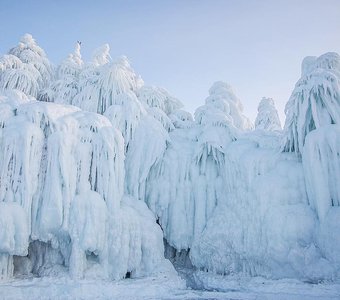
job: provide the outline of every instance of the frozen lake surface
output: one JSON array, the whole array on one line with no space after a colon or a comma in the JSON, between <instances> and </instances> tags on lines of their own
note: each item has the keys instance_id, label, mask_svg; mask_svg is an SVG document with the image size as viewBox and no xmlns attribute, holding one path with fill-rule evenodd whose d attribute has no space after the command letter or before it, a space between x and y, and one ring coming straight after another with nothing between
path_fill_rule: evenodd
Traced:
<instances>
[{"instance_id":1,"label":"frozen lake surface","mask_svg":"<svg viewBox=\"0 0 340 300\"><path fill-rule=\"evenodd\" d=\"M235 299L264 299L268 300L273 299L285 299L289 300L300 299L340 299L340 284L332 283L313 284L305 283L294 280L274 280L270 281L262 278L244 279L233 280L214 276L204 278L205 288L210 290L198 290L186 289L184 281L175 276L171 277L164 276L139 279L128 279L114 282L110 281L86 280L72 280L66 277L54 278L50 277L38 278L16 279L0 283L0 299L125 299Z\"/></svg>"}]
</instances>

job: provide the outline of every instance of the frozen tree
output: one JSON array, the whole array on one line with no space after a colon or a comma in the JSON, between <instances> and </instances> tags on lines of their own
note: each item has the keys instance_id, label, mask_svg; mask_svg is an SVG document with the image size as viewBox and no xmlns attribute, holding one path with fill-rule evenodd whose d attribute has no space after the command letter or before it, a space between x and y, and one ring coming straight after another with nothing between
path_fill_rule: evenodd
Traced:
<instances>
[{"instance_id":1,"label":"frozen tree","mask_svg":"<svg viewBox=\"0 0 340 300\"><path fill-rule=\"evenodd\" d=\"M276 130L281 130L281 123L279 118L278 113L275 107L274 100L271 98L267 98L263 97L259 104L258 109L258 113L255 122L255 129L267 130L271 131Z\"/></svg>"},{"instance_id":2,"label":"frozen tree","mask_svg":"<svg viewBox=\"0 0 340 300\"><path fill-rule=\"evenodd\" d=\"M193 126L194 124L193 117L189 112L182 110L177 110L170 114L169 116L173 124L176 128L189 128Z\"/></svg>"},{"instance_id":3,"label":"frozen tree","mask_svg":"<svg viewBox=\"0 0 340 300\"><path fill-rule=\"evenodd\" d=\"M159 87L149 86L142 86L137 92L138 97L142 103L146 103L150 107L155 107L160 109L168 115L174 111L179 109L183 107L183 104L179 100L172 96L170 94L167 90Z\"/></svg>"},{"instance_id":4,"label":"frozen tree","mask_svg":"<svg viewBox=\"0 0 340 300\"><path fill-rule=\"evenodd\" d=\"M318 57L306 57L302 64L302 77L298 82L286 107L287 118L285 128L284 150L298 153L302 160L309 205L313 208L319 221L319 229L317 233L319 246L327 258L336 267L340 261L337 253L340 243L339 237L333 233L340 229L339 218L340 192L338 183L340 179L339 166L340 145L339 141L340 133L339 129L340 119L340 56L335 53L327 53Z\"/></svg>"},{"instance_id":5,"label":"frozen tree","mask_svg":"<svg viewBox=\"0 0 340 300\"><path fill-rule=\"evenodd\" d=\"M97 67L100 66L104 65L110 62L111 61L111 57L109 52L110 50L110 46L107 44L105 44L95 50L93 54L93 59L92 61L93 65Z\"/></svg>"},{"instance_id":6,"label":"frozen tree","mask_svg":"<svg viewBox=\"0 0 340 300\"><path fill-rule=\"evenodd\" d=\"M300 154L303 148L307 134L311 131L326 125L340 123L340 56L336 53L327 53L318 57L307 57L302 64L302 77L296 84L295 88L285 108L286 116L286 120L284 130L284 137L283 150Z\"/></svg>"},{"instance_id":7,"label":"frozen tree","mask_svg":"<svg viewBox=\"0 0 340 300\"><path fill-rule=\"evenodd\" d=\"M83 62L81 57L80 48L80 44L77 42L74 52L69 55L60 65L57 70L57 76L56 80L51 83L47 88L41 91L38 96L38 100L48 102L54 102L64 104L72 104L74 97L80 92L80 87L79 78L83 68Z\"/></svg>"},{"instance_id":8,"label":"frozen tree","mask_svg":"<svg viewBox=\"0 0 340 300\"><path fill-rule=\"evenodd\" d=\"M219 82L215 82L209 90L209 96L206 100L206 107L209 106L213 107L222 111L224 115L227 115L230 120L228 121L223 121L221 120L216 122L231 122L233 126L241 130L244 130L252 128L252 126L248 118L247 118L242 114L243 108L241 101L237 97L234 93L230 85L221 81L217 81ZM204 109L196 112L198 122L203 122L208 121L208 115L204 117ZM211 119L209 122L214 122Z\"/></svg>"},{"instance_id":9,"label":"frozen tree","mask_svg":"<svg viewBox=\"0 0 340 300\"><path fill-rule=\"evenodd\" d=\"M142 83L140 77L136 75L134 71L131 67L126 57L122 57L114 62L101 65L97 67L98 76L94 78L88 78L86 82L82 85L81 90L74 100L74 104L86 110L96 112L103 114L110 105L117 104L122 104L121 99L117 99L120 94L127 93L131 91L134 92L139 88L140 88Z\"/></svg>"},{"instance_id":10,"label":"frozen tree","mask_svg":"<svg viewBox=\"0 0 340 300\"><path fill-rule=\"evenodd\" d=\"M44 51L38 46L33 38L30 34L25 34L21 39L18 45L10 50L8 54L2 57L0 61L0 87L8 89L17 89L29 95L37 97L39 91L47 86L53 78L54 72L52 67Z\"/></svg>"}]
</instances>

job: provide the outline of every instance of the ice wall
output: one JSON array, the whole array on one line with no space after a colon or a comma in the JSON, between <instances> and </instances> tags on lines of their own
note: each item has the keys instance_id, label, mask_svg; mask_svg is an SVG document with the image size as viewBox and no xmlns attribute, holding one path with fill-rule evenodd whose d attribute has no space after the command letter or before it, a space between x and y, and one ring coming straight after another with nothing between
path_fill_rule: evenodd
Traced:
<instances>
[{"instance_id":1,"label":"ice wall","mask_svg":"<svg viewBox=\"0 0 340 300\"><path fill-rule=\"evenodd\" d=\"M195 240L190 254L193 264L200 268L222 274L230 274L241 273L253 276L263 276L272 278L292 277L318 281L323 278L332 278L335 271L329 261L325 259L317 245L315 234L317 226L317 218L308 203L305 189L302 165L292 155L278 154L279 147L273 148L263 147L259 139L256 143L253 138L243 137L232 143L226 152L226 192L224 201L219 204L200 237Z\"/></svg>"},{"instance_id":2,"label":"ice wall","mask_svg":"<svg viewBox=\"0 0 340 300\"><path fill-rule=\"evenodd\" d=\"M261 100L254 132L251 123L243 114L242 104L226 82L217 82L212 85L205 103L197 109L194 116L181 109L182 103L162 88L145 85L125 57L112 61L107 44L95 51L92 61L83 63L79 44L55 71L31 36L26 35L18 45L0 59L0 277L7 278L14 274L46 276L69 274L76 278L88 277L111 279L142 276L169 270L163 254L163 239L176 263L224 275L237 274L275 278L289 277L313 281L338 278L340 269L339 242L338 236L340 192L337 184L340 180L339 143L340 94L339 89L340 58L334 53L306 58L302 65L302 74L286 107L287 118L283 134L272 99Z\"/></svg>"},{"instance_id":3,"label":"ice wall","mask_svg":"<svg viewBox=\"0 0 340 300\"><path fill-rule=\"evenodd\" d=\"M25 272L35 272L39 275L54 274L68 271L74 277L87 276L118 279L124 277L129 272L131 276L139 276L152 273L160 266L164 265L162 235L154 217L144 204L132 199L123 200L124 188L124 142L120 132L113 128L109 120L103 116L93 113L80 111L77 107L31 100L21 104L20 100L12 102L8 97L2 95L0 108L8 115L0 134L1 159L0 168L0 194L1 200L0 221L3 226L0 236L1 268L3 277L11 276L13 272L13 255L26 256L30 263ZM16 259L17 269L22 269L23 260ZM149 229L145 232L141 230L142 224Z\"/></svg>"},{"instance_id":4,"label":"ice wall","mask_svg":"<svg viewBox=\"0 0 340 300\"><path fill-rule=\"evenodd\" d=\"M207 223L219 201L223 201L225 172L224 152L228 144L237 138L240 128L246 128L247 119L243 117L239 100L231 93L230 88L227 84L220 82L213 85L205 105L197 109L194 123L190 115L184 112L176 110L170 115L170 119L174 121L174 129L169 134L160 128L156 130L154 126L139 127L140 133L136 134L127 154L126 170L127 186L128 191L137 198L145 201L156 216L163 230L164 236L169 244L179 251L183 249L189 249L196 237L200 235ZM151 103L156 103L153 99Z\"/></svg>"}]
</instances>

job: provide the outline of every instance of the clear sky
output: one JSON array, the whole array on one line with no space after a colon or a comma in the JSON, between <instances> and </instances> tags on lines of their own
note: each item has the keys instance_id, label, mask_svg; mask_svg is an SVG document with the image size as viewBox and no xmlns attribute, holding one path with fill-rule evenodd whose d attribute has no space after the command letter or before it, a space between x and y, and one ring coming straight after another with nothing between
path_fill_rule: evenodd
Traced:
<instances>
[{"instance_id":1,"label":"clear sky","mask_svg":"<svg viewBox=\"0 0 340 300\"><path fill-rule=\"evenodd\" d=\"M124 54L128 56L134 68L142 77L147 84L163 86L184 103L186 109L193 112L195 108L204 103L209 88L214 81L221 80L229 82L243 103L246 113L253 121L256 117L257 105L262 96L274 98L282 120L284 119L284 107L299 76L301 61L306 55L318 55L330 51L340 52L340 0L238 0L205 0L150 1L136 0L107 1L93 0L89 1L45 0L38 1L0 0L0 54L4 53L18 42L19 38L25 33L30 33L45 50L53 63L57 64L72 51L76 40L82 41L82 53L85 60L90 58L94 49L105 43L110 43L112 58Z\"/></svg>"}]
</instances>

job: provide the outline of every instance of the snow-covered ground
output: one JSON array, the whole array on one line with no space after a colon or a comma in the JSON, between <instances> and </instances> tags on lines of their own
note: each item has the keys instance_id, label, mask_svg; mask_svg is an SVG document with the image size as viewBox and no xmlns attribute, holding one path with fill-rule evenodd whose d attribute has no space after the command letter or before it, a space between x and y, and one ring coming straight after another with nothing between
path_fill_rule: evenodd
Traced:
<instances>
[{"instance_id":1,"label":"snow-covered ground","mask_svg":"<svg viewBox=\"0 0 340 300\"><path fill-rule=\"evenodd\" d=\"M196 280L204 285L205 290L195 290L186 288L184 281L175 276L162 275L162 276L137 279L127 279L119 281L75 280L65 277L57 278L45 277L41 278L17 279L10 280L0 283L0 299L7 300L33 299L37 300L42 299L154 299L214 299L277 300L305 300L314 299L331 300L340 299L340 284L334 283L329 283L315 284L305 283L295 280L267 280L263 278L223 278L215 275L208 276L205 274L196 274Z\"/></svg>"}]
</instances>

